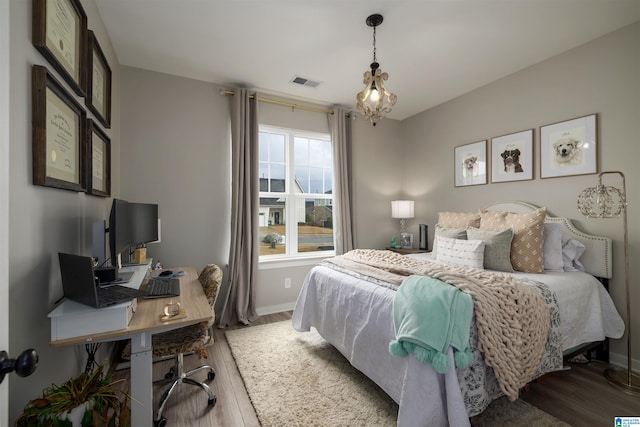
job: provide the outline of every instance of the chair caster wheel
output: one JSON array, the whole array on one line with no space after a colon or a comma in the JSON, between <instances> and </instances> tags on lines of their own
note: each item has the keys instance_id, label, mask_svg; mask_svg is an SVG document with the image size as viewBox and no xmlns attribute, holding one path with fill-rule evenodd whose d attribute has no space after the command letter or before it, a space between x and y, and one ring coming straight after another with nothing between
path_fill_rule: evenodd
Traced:
<instances>
[{"instance_id":1,"label":"chair caster wheel","mask_svg":"<svg viewBox=\"0 0 640 427\"><path fill-rule=\"evenodd\" d=\"M217 402L217 398L215 395L212 399L208 399L208 405L211 406L215 406L215 405Z\"/></svg>"},{"instance_id":2,"label":"chair caster wheel","mask_svg":"<svg viewBox=\"0 0 640 427\"><path fill-rule=\"evenodd\" d=\"M167 419L164 417L162 417L158 420L154 421L154 426L157 427L165 427L167 423Z\"/></svg>"},{"instance_id":3,"label":"chair caster wheel","mask_svg":"<svg viewBox=\"0 0 640 427\"><path fill-rule=\"evenodd\" d=\"M213 381L215 377L215 372L209 372L207 376L207 377L209 381Z\"/></svg>"},{"instance_id":4,"label":"chair caster wheel","mask_svg":"<svg viewBox=\"0 0 640 427\"><path fill-rule=\"evenodd\" d=\"M168 372L165 374L164 378L168 380L174 378L175 374L175 368L173 367L171 368L170 368Z\"/></svg>"}]
</instances>

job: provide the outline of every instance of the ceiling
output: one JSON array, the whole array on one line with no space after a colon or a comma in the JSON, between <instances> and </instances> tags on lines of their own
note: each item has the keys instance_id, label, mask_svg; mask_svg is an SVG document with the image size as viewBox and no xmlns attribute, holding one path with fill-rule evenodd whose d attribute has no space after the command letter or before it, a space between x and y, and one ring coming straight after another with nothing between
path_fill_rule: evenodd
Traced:
<instances>
[{"instance_id":1,"label":"ceiling","mask_svg":"<svg viewBox=\"0 0 640 427\"><path fill-rule=\"evenodd\" d=\"M354 106L356 93L362 89L362 76L373 59L373 31L364 21L372 13L381 13L385 20L377 29L377 57L381 70L390 73L387 88L398 95L398 101L389 117L403 119L449 100L567 50L640 20L640 0L253 0L95 0L120 64L224 85L254 88L264 93L328 105ZM296 75L321 83L315 88L290 83Z\"/></svg>"}]
</instances>

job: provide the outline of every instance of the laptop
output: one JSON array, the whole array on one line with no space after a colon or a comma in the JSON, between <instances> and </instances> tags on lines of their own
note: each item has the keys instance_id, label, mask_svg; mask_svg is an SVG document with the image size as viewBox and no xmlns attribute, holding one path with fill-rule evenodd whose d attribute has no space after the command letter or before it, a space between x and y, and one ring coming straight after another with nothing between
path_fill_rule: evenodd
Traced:
<instances>
[{"instance_id":1,"label":"laptop","mask_svg":"<svg viewBox=\"0 0 640 427\"><path fill-rule=\"evenodd\" d=\"M105 288L100 288L94 270L93 259L90 257L63 253L59 253L59 259L64 295L65 297L80 303L97 308L101 308L126 302L145 294L142 291L124 286L116 285Z\"/></svg>"}]
</instances>

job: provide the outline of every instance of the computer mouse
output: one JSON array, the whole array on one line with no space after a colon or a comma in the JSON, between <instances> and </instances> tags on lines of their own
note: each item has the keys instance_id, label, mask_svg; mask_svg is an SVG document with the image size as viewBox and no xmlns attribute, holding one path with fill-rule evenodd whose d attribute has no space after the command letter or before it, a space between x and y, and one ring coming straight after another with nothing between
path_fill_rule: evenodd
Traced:
<instances>
[{"instance_id":1,"label":"computer mouse","mask_svg":"<svg viewBox=\"0 0 640 427\"><path fill-rule=\"evenodd\" d=\"M173 271L169 270L166 270L159 273L159 276L164 277L169 276L173 274Z\"/></svg>"}]
</instances>

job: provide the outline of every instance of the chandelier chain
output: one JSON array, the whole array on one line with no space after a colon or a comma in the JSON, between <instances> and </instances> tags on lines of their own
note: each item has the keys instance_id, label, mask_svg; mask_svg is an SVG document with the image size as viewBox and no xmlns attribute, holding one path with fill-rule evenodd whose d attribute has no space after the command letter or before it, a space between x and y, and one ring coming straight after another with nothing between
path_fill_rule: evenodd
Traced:
<instances>
[{"instance_id":1,"label":"chandelier chain","mask_svg":"<svg viewBox=\"0 0 640 427\"><path fill-rule=\"evenodd\" d=\"M376 57L376 26L374 26L373 29L373 62L377 62Z\"/></svg>"}]
</instances>

